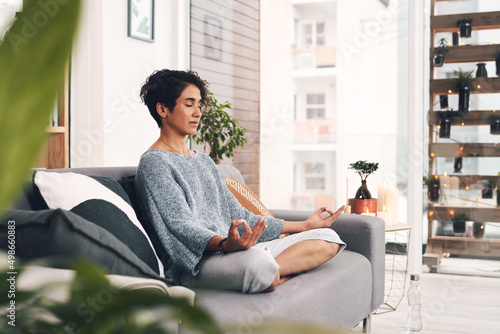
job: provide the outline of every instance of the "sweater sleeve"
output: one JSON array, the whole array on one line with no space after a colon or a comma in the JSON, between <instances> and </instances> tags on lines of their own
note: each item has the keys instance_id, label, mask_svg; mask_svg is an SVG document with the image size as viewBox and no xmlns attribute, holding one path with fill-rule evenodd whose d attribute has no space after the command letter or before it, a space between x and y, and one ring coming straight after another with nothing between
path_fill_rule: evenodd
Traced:
<instances>
[{"instance_id":1,"label":"sweater sleeve","mask_svg":"<svg viewBox=\"0 0 500 334\"><path fill-rule=\"evenodd\" d=\"M199 225L193 220L194 216L186 200L184 190L176 181L168 166L149 166L145 163L138 171L136 185L140 203L154 227L162 244L172 261L185 271L189 272L194 275L198 273L206 246L211 238L219 234Z\"/></svg>"}]
</instances>

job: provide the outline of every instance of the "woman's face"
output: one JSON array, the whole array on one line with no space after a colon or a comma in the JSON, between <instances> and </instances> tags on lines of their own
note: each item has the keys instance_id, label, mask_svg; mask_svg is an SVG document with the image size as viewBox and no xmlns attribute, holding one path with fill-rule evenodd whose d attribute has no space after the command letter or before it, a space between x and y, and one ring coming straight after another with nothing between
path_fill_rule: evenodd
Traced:
<instances>
[{"instance_id":1,"label":"woman's face","mask_svg":"<svg viewBox=\"0 0 500 334\"><path fill-rule=\"evenodd\" d=\"M195 85L189 84L182 92L176 101L176 105L171 113L167 110L164 126L165 124L170 130L176 132L182 136L195 135L202 114L201 109L201 97L200 90Z\"/></svg>"}]
</instances>

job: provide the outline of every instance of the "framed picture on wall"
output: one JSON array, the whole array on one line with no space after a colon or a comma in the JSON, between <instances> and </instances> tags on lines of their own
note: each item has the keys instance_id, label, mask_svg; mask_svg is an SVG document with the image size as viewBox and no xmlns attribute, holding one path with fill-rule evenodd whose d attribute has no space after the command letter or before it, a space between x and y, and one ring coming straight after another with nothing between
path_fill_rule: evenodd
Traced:
<instances>
[{"instance_id":1,"label":"framed picture on wall","mask_svg":"<svg viewBox=\"0 0 500 334\"><path fill-rule=\"evenodd\" d=\"M154 0L128 0L128 36L134 38L142 40L149 42L154 42Z\"/></svg>"}]
</instances>

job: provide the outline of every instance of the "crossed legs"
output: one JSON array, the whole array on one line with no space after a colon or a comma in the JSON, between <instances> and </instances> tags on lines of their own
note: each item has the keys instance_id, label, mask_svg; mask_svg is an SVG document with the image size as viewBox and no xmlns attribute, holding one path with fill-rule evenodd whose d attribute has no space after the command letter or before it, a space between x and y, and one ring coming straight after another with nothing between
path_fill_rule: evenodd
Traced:
<instances>
[{"instance_id":1,"label":"crossed legs","mask_svg":"<svg viewBox=\"0 0 500 334\"><path fill-rule=\"evenodd\" d=\"M318 229L291 235L283 239L278 239L267 242L259 243L253 247L244 251L212 255L205 259L197 275L193 275L187 272L183 273L180 280L182 285L193 288L206 288L239 291L247 293L268 292L273 291L277 286L296 274L316 268L335 256L346 246L332 229Z\"/></svg>"},{"instance_id":2,"label":"crossed legs","mask_svg":"<svg viewBox=\"0 0 500 334\"><path fill-rule=\"evenodd\" d=\"M289 279L291 275L297 274L303 272L316 268L331 259L339 252L340 248L339 244L322 240L312 239L298 242L289 247L276 257L275 259L279 266L279 270L271 285L265 290L262 292L269 292L274 291L277 286Z\"/></svg>"}]
</instances>

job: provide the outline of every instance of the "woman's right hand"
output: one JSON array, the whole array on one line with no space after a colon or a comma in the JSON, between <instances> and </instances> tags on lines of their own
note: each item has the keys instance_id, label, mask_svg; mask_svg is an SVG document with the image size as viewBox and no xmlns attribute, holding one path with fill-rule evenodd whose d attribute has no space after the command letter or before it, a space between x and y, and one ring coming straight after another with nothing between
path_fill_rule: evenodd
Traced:
<instances>
[{"instance_id":1,"label":"woman's right hand","mask_svg":"<svg viewBox=\"0 0 500 334\"><path fill-rule=\"evenodd\" d=\"M245 220L232 220L231 225L229 229L227 240L222 244L222 250L225 252L233 252L248 249L255 245L262 234L267 227L266 222L266 218L261 217L256 223L252 230ZM237 227L243 225L245 231L241 236L239 233Z\"/></svg>"}]
</instances>

